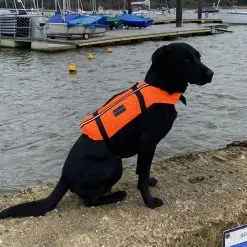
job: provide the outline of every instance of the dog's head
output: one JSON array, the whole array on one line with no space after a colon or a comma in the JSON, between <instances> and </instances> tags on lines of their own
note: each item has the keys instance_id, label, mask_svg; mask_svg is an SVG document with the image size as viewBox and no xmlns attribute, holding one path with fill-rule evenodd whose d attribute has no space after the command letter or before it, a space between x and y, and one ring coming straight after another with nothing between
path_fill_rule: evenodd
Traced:
<instances>
[{"instance_id":1,"label":"dog's head","mask_svg":"<svg viewBox=\"0 0 247 247\"><path fill-rule=\"evenodd\" d=\"M184 93L189 83L199 85L203 85L211 82L214 74L214 72L201 62L201 55L196 49L189 45L185 43L173 43L166 46L162 46L155 51L152 56L152 63L144 81L154 86L164 89L170 93L179 92Z\"/></svg>"}]
</instances>

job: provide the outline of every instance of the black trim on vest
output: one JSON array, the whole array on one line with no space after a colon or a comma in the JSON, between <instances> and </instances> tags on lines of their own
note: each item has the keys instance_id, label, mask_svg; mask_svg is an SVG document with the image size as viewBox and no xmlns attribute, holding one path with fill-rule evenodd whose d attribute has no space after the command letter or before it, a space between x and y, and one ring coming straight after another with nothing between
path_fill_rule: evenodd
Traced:
<instances>
[{"instance_id":1,"label":"black trim on vest","mask_svg":"<svg viewBox=\"0 0 247 247\"><path fill-rule=\"evenodd\" d=\"M137 83L132 87L131 88L134 92L134 90L138 90L135 92L136 97L137 96L140 106L142 114L143 112L144 114L145 109L146 111L146 106L144 98L141 92L140 93L140 89L139 91L137 85L139 84Z\"/></svg>"},{"instance_id":2,"label":"black trim on vest","mask_svg":"<svg viewBox=\"0 0 247 247\"><path fill-rule=\"evenodd\" d=\"M97 111L93 113L93 117L95 117L96 117L95 119L96 123L103 138L103 140L107 141L108 139L109 141L109 138L102 122L100 117L97 117L95 116L98 116L98 111Z\"/></svg>"},{"instance_id":3,"label":"black trim on vest","mask_svg":"<svg viewBox=\"0 0 247 247\"><path fill-rule=\"evenodd\" d=\"M98 109L97 111L93 113L93 118L95 118L96 123L102 136L103 140L109 142L109 138L102 122L100 116L98 116ZM136 89L135 95L136 95L140 105L141 111L143 114L146 109L146 106L144 98L142 94L138 88L137 85L139 84L137 83L131 88L134 92ZM108 144L109 146L109 143Z\"/></svg>"}]
</instances>

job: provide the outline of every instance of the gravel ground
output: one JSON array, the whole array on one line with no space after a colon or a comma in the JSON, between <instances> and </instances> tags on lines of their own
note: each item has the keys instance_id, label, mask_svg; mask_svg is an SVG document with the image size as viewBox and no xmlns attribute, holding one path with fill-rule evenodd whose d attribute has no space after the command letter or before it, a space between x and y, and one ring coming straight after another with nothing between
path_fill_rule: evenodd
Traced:
<instances>
[{"instance_id":1,"label":"gravel ground","mask_svg":"<svg viewBox=\"0 0 247 247\"><path fill-rule=\"evenodd\" d=\"M89 208L85 208L78 197L68 192L55 209L44 216L19 219L8 219L0 221L0 246L7 247L37 247L96 247L103 246L108 247L155 246L181 246L216 247L221 245L221 239L223 230L247 223L247 141L233 143L224 148L176 157L154 164L151 172L158 180L157 186L151 189L153 195L163 198L166 202L162 207L153 210L146 208L136 187L137 179L134 166L127 167L121 180L114 189L125 189L128 195L125 201L115 204ZM48 195L54 187L53 183L25 189L20 193L4 194L0 195L0 210L8 206L29 200L39 199Z\"/></svg>"}]
</instances>

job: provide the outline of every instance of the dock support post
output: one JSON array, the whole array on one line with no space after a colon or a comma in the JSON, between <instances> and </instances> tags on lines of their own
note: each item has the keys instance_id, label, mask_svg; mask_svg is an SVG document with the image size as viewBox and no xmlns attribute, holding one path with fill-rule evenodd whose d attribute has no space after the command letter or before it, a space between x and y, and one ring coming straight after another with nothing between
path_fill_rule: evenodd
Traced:
<instances>
[{"instance_id":1,"label":"dock support post","mask_svg":"<svg viewBox=\"0 0 247 247\"><path fill-rule=\"evenodd\" d=\"M202 0L198 0L198 19L200 19L201 21L202 17Z\"/></svg>"},{"instance_id":2,"label":"dock support post","mask_svg":"<svg viewBox=\"0 0 247 247\"><path fill-rule=\"evenodd\" d=\"M176 27L182 27L182 0L176 0Z\"/></svg>"}]
</instances>

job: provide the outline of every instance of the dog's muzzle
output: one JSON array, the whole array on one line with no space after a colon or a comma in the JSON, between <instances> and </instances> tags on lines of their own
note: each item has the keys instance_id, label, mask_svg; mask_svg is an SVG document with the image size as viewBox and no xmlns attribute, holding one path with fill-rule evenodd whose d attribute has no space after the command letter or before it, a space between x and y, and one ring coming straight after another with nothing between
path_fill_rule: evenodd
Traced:
<instances>
[{"instance_id":1,"label":"dog's muzzle","mask_svg":"<svg viewBox=\"0 0 247 247\"><path fill-rule=\"evenodd\" d=\"M206 73L207 81L207 83L210 83L212 80L214 73L213 71L209 69Z\"/></svg>"}]
</instances>

